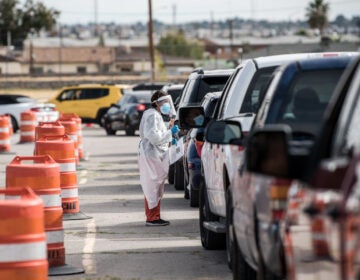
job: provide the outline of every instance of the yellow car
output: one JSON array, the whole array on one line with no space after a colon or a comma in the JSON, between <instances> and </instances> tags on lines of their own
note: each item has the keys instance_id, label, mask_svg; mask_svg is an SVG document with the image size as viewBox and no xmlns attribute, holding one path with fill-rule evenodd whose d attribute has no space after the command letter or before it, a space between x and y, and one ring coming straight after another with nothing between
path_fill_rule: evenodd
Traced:
<instances>
[{"instance_id":1,"label":"yellow car","mask_svg":"<svg viewBox=\"0 0 360 280\"><path fill-rule=\"evenodd\" d=\"M54 103L57 110L61 113L76 113L81 118L84 123L97 123L102 126L102 120L103 116L107 111L111 105L117 103L119 99L123 96L123 90L131 88L131 85L121 84L123 85L95 84L80 84L82 85L69 86L61 88L54 98L50 99L48 102Z\"/></svg>"}]
</instances>

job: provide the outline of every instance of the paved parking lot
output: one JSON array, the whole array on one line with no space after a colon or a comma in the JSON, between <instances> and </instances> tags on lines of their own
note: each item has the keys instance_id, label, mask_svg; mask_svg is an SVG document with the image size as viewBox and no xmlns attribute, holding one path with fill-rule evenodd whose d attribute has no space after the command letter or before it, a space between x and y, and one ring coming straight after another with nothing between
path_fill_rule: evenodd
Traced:
<instances>
[{"instance_id":1,"label":"paved parking lot","mask_svg":"<svg viewBox=\"0 0 360 280\"><path fill-rule=\"evenodd\" d=\"M162 206L162 218L172 221L170 226L150 228L144 226L144 216L143 196L139 182L139 176L137 162L137 154L138 136L128 137L121 133L115 136L106 136L104 130L95 126L83 128L84 151L88 156L88 160L80 162L78 173L80 204L81 212L93 218L85 220L64 221L66 259L66 263L76 268L83 268L86 273L69 276L53 276L49 279L231 279L231 273L227 267L225 251L205 251L202 247L199 237L198 216L198 209L190 208L182 193L174 190L173 186L167 184ZM1 165L0 176L5 187L5 168L15 155L32 155L34 144L18 144L19 134L12 136L12 150L10 154L0 154Z\"/></svg>"}]
</instances>

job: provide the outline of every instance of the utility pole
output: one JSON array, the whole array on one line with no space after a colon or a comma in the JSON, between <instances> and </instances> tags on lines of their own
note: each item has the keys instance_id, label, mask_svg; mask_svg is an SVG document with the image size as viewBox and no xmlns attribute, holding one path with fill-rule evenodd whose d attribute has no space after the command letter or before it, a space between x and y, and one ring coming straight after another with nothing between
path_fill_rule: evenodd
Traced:
<instances>
[{"instance_id":1,"label":"utility pole","mask_svg":"<svg viewBox=\"0 0 360 280\"><path fill-rule=\"evenodd\" d=\"M149 19L148 28L149 46L149 50L151 66L151 82L154 82L155 80L155 72L154 53L153 34L153 28L152 9L152 0L148 0Z\"/></svg>"}]
</instances>

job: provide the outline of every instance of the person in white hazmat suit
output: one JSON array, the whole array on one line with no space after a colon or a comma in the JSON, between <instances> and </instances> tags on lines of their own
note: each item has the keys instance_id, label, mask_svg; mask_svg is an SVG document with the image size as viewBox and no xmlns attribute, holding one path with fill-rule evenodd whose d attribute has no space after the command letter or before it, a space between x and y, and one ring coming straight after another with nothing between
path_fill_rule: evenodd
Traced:
<instances>
[{"instance_id":1,"label":"person in white hazmat suit","mask_svg":"<svg viewBox=\"0 0 360 280\"><path fill-rule=\"evenodd\" d=\"M171 96L162 91L156 91L151 98L152 108L145 111L142 117L139 128L140 138L138 160L140 175L140 181L145 197L146 226L165 226L171 223L160 218L160 201L163 195L165 181L168 177L169 163L169 158L168 151L170 143L177 144L174 136L179 130L178 126L171 121L168 128L163 120L162 115L168 115L175 116L176 113L172 101Z\"/></svg>"}]
</instances>

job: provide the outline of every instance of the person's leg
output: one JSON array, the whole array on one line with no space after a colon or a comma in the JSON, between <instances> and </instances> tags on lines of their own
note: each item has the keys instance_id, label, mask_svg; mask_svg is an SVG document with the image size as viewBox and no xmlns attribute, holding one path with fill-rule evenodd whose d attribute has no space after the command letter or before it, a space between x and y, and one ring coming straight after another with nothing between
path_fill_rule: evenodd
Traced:
<instances>
[{"instance_id":1,"label":"person's leg","mask_svg":"<svg viewBox=\"0 0 360 280\"><path fill-rule=\"evenodd\" d=\"M160 200L158 204L155 208L152 209L149 209L148 204L146 198L145 199L145 207L146 221L152 221L159 220L160 218Z\"/></svg>"}]
</instances>

